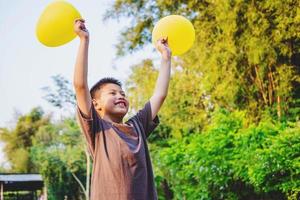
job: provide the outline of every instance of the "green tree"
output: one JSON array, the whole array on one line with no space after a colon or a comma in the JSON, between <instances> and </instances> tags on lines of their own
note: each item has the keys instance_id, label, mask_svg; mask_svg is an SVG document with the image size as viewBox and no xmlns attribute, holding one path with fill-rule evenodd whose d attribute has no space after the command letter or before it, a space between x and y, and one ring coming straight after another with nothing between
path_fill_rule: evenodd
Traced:
<instances>
[{"instance_id":1,"label":"green tree","mask_svg":"<svg viewBox=\"0 0 300 200\"><path fill-rule=\"evenodd\" d=\"M209 99L204 93L202 88L198 86L198 79L201 75L198 73L190 73L190 71L181 68L175 65L172 70L172 77L170 83L168 96L160 113L161 123L164 127L164 131L156 132L152 135L159 134L165 139L171 135L179 139L184 134L188 134L191 132L201 130L206 122L204 121L207 117L207 113L211 108ZM154 66L152 60L144 60L143 62L132 67L132 72L127 81L126 86L131 106L135 110L142 107L146 101L148 101L151 96L158 73L157 67ZM145 74L147 74L147 78L144 78Z\"/></svg>"},{"instance_id":2,"label":"green tree","mask_svg":"<svg viewBox=\"0 0 300 200\"><path fill-rule=\"evenodd\" d=\"M246 200L255 199L274 200L291 199L295 200L299 198L300 194L300 174L299 167L300 163L299 156L300 145L299 136L300 130L299 123L279 123L269 118L262 121L258 124L249 124L245 112L238 111L230 112L223 109L213 112L211 123L201 134L194 134L189 137L185 137L181 140L170 139L167 146L163 149L157 148L153 150L155 172L157 185L161 185L162 180L167 179L170 187L175 199L240 199ZM160 192L160 198L165 199Z\"/></svg>"},{"instance_id":3,"label":"green tree","mask_svg":"<svg viewBox=\"0 0 300 200\"><path fill-rule=\"evenodd\" d=\"M4 152L11 166L10 171L15 172L22 172L26 173L37 172L38 170L36 166L32 161L29 153L32 146L32 138L34 138L39 128L46 125L50 122L50 116L45 116L43 110L38 107L31 110L29 114L22 115L18 118L15 126L13 129L3 128L1 129L1 133L0 138L4 143Z\"/></svg>"},{"instance_id":4,"label":"green tree","mask_svg":"<svg viewBox=\"0 0 300 200\"><path fill-rule=\"evenodd\" d=\"M300 21L299 12L299 2L295 0L283 1L279 0L273 1L243 1L239 0L231 1L224 0L210 1L136 1L120 0L115 2L106 14L104 19L124 17L129 17L132 21L131 25L122 32L120 41L117 46L120 55L140 49L151 40L151 32L154 25L161 17L170 14L178 14L186 16L193 22L196 32L196 42L192 49L179 59L183 60L180 65L189 74L190 80L196 79L197 84L193 84L193 88L200 93L200 97L209 100L212 106L220 106L230 109L246 109L253 120L258 121L266 110L279 119L290 118L297 121L299 114L299 73L300 65L295 58L299 57L299 25ZM187 88L186 79L175 80L185 92ZM187 110L193 109L193 105L186 105ZM194 97L202 103L202 98Z\"/></svg>"},{"instance_id":5,"label":"green tree","mask_svg":"<svg viewBox=\"0 0 300 200\"><path fill-rule=\"evenodd\" d=\"M49 192L49 199L63 199L65 195L70 199L86 199L85 197L86 193L85 188L82 183L85 179L86 159L84 150L83 152L84 145L79 128L76 122L73 118L65 119L55 124L49 124L41 128L40 128L33 141L33 145L30 152L33 160L39 168L40 172L43 176Z\"/></svg>"},{"instance_id":6,"label":"green tree","mask_svg":"<svg viewBox=\"0 0 300 200\"><path fill-rule=\"evenodd\" d=\"M90 180L91 168L92 162L85 143L83 143L84 139L81 134L78 135L79 131L80 131L78 126L75 126L76 122L75 118L68 118L63 120L65 126L69 127L65 133L69 138L69 139L76 140L71 146L68 143L68 152L61 154L66 156L60 159L64 160L66 168L70 174L71 173L74 178L81 188L85 195L85 199L88 200L90 195ZM76 108L76 101L74 92L70 81L61 75L56 75L52 77L54 82L55 90L48 86L43 88L47 95L44 96L45 100L55 107L68 110ZM83 166L86 170L85 179L85 188L84 183L81 178L76 175L76 171L81 173ZM85 159L80 155L85 154ZM86 162L84 165L82 162L84 159ZM73 156L77 154L79 156Z\"/></svg>"},{"instance_id":7,"label":"green tree","mask_svg":"<svg viewBox=\"0 0 300 200\"><path fill-rule=\"evenodd\" d=\"M44 97L45 100L55 107L62 109L63 108L73 107L76 105L75 96L75 95L72 89L72 85L71 85L70 81L61 75L57 75L51 76L54 83L54 91L52 87L48 86L41 88L47 93Z\"/></svg>"}]
</instances>

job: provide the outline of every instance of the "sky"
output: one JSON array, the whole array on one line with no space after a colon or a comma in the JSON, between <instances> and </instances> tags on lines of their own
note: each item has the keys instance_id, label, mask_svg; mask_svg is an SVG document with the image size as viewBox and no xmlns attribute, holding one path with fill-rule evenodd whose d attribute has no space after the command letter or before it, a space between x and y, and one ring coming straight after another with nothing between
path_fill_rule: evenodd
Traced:
<instances>
[{"instance_id":1,"label":"sky","mask_svg":"<svg viewBox=\"0 0 300 200\"><path fill-rule=\"evenodd\" d=\"M36 25L39 18L46 6L53 1L47 0L0 0L0 89L1 93L0 98L0 127L13 127L15 120L16 113L22 114L26 114L34 107L41 106L46 113L60 113L42 98L46 94L41 88L53 85L52 76L60 74L71 81L73 76L73 70L79 42L78 38L62 46L53 48L46 47L37 40L35 32ZM153 48L150 44L142 51L117 59L115 58L116 52L114 45L117 44L122 28L130 23L128 19L114 20L103 22L102 17L105 12L113 2L113 0L68 0L72 5L76 7L86 21L86 25L90 33L89 64L88 84L91 85L101 78L107 76L115 77L123 82L127 79L130 72L130 66L137 63L143 59L151 57L155 58L158 55L152 52ZM5 159L4 155L1 151L4 145L0 143L0 163Z\"/></svg>"}]
</instances>

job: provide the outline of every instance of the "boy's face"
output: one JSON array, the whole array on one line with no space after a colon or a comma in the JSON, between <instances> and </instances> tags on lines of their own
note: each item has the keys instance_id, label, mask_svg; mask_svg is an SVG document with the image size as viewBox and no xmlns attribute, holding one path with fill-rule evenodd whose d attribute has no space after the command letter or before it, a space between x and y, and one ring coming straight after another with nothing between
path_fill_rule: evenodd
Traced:
<instances>
[{"instance_id":1,"label":"boy's face","mask_svg":"<svg viewBox=\"0 0 300 200\"><path fill-rule=\"evenodd\" d=\"M104 115L108 115L110 116L123 118L126 114L128 112L129 104L129 103L125 95L125 93L120 86L117 85L112 83L108 83L104 85L103 85L100 90L97 91L93 100L93 103L96 110L100 111L100 112L103 118Z\"/></svg>"}]
</instances>

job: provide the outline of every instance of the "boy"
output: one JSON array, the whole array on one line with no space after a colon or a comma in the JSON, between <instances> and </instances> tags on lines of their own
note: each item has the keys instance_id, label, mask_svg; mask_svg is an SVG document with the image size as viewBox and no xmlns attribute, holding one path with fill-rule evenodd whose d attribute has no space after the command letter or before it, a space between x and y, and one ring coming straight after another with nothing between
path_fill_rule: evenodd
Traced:
<instances>
[{"instance_id":1,"label":"boy","mask_svg":"<svg viewBox=\"0 0 300 200\"><path fill-rule=\"evenodd\" d=\"M80 39L80 44L76 61L75 67L73 84L75 89L77 104L77 115L79 123L86 139L91 156L93 160L93 171L91 185L91 200L153 200L157 199L157 194L155 189L153 173L149 154L146 141L147 136L152 132L159 122L157 114L167 95L170 76L171 60L171 52L168 46L167 39L160 39L157 43L157 48L162 56L161 66L153 95L145 105L143 109L139 110L137 114L130 118L127 122L123 123L123 118L128 111L129 104L124 92L121 87L121 83L117 80L112 78L106 78L102 79L92 87L89 92L87 81L89 33L85 26L85 21L81 19L75 20L74 30Z\"/></svg>"}]
</instances>

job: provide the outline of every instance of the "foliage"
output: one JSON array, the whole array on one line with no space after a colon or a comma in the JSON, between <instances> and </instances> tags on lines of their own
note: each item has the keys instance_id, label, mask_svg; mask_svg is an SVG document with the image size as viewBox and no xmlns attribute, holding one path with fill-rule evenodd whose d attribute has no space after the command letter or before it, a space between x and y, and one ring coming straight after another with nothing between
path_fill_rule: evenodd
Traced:
<instances>
[{"instance_id":1,"label":"foliage","mask_svg":"<svg viewBox=\"0 0 300 200\"><path fill-rule=\"evenodd\" d=\"M86 200L89 200L89 196L91 163L91 159L88 153L79 129L74 118L67 118L54 125L57 129L55 133L58 137L53 137L50 144L47 138L43 146L37 145L45 139L43 131L41 137L37 138L36 146L32 150L33 156L37 151L39 156L35 156L36 161L44 170L44 175L52 189L51 194L53 199L62 198L61 190L65 192L69 198L83 198L82 191ZM54 92L50 87L42 88L48 93L44 98L55 107L67 110L76 106L76 101L74 92L73 92L71 84L69 80L60 75L56 75L52 77L56 88ZM50 154L49 157L53 156L53 158L64 164L62 167L56 168L61 170L57 172L60 176L64 176L68 175L68 182L72 185L66 187L64 184L59 184L62 180L48 173L48 168L55 171L52 167L56 162L50 164L47 162L43 163L45 155ZM74 193L73 188L81 189L81 193L78 191ZM75 179L78 185L74 186ZM45 134L49 133L46 129ZM53 147L56 151L52 152ZM85 179L85 187L84 183L83 179ZM85 168L86 173L83 172ZM49 147L50 151L47 150Z\"/></svg>"},{"instance_id":2,"label":"foliage","mask_svg":"<svg viewBox=\"0 0 300 200\"><path fill-rule=\"evenodd\" d=\"M166 129L169 129L168 133L163 134L166 135L171 135L180 139L183 133L188 133L196 130L200 130L206 123L207 113L212 107L209 101L209 97L205 95L200 86L198 88L198 80L201 74L197 73L191 73L187 70L180 67L173 67L172 72L172 76L169 88L168 96L160 112L161 122ZM135 110L142 107L146 101L150 98L154 88L155 81L157 77L158 71L151 60L146 60L141 63L132 67L132 72L128 80L126 85L131 106ZM144 74L147 74L147 78L144 78ZM186 123L188 121L191 123Z\"/></svg>"},{"instance_id":3,"label":"foliage","mask_svg":"<svg viewBox=\"0 0 300 200\"><path fill-rule=\"evenodd\" d=\"M35 135L40 127L42 127L48 124L50 120L49 116L44 116L44 111L38 107L31 110L29 114L19 116L16 123L15 127L12 129L5 128L1 128L1 133L0 138L5 144L4 149L3 149L10 164L11 168L10 170L14 172L32 173L37 171L36 165L32 161L30 158L29 152L32 145L32 139Z\"/></svg>"},{"instance_id":4,"label":"foliage","mask_svg":"<svg viewBox=\"0 0 300 200\"><path fill-rule=\"evenodd\" d=\"M71 85L70 81L61 75L54 75L56 76L52 76L55 86L55 92L50 86L44 87L43 86L43 90L47 93L44 97L44 99L50 103L55 107L62 108L67 108L67 107L76 105L75 99L75 95L72 89L72 85Z\"/></svg>"},{"instance_id":5,"label":"foliage","mask_svg":"<svg viewBox=\"0 0 300 200\"><path fill-rule=\"evenodd\" d=\"M79 127L74 119L67 119L57 124L50 124L40 129L33 141L33 145L31 149L31 155L34 161L39 168L40 173L42 174L49 191L49 199L64 199L64 196L68 196L68 199L83 199L84 191L79 186L74 177L75 176L82 180L85 180L85 159L83 139L80 134Z\"/></svg>"},{"instance_id":6,"label":"foliage","mask_svg":"<svg viewBox=\"0 0 300 200\"><path fill-rule=\"evenodd\" d=\"M245 112L236 111L231 113L222 109L214 112L211 123L201 134L194 134L179 140L172 139L168 142L169 146L162 148L156 148L152 144L152 152L157 178L158 186L163 177L167 179L174 194L174 199L285 199L289 197L296 200L299 195L300 181L300 158L299 154L300 150L300 123L280 123L269 120L261 121L258 125L252 124L248 124Z\"/></svg>"},{"instance_id":7,"label":"foliage","mask_svg":"<svg viewBox=\"0 0 300 200\"><path fill-rule=\"evenodd\" d=\"M17 173L41 173L48 189L49 199L64 199L64 196L68 196L68 199L78 199L83 198L83 191L74 178L75 175L78 179L84 180L85 176L85 156L83 139L81 136L80 131L75 119L72 118L66 119L54 124L50 121L50 117L44 114L43 110L40 108L35 108L27 114L19 116L16 124L13 129L1 128L1 141L5 142L4 151L10 164L10 168L2 171Z\"/></svg>"},{"instance_id":8,"label":"foliage","mask_svg":"<svg viewBox=\"0 0 300 200\"><path fill-rule=\"evenodd\" d=\"M176 91L188 91L191 86L195 92L196 96L189 95L184 97L192 97L196 103L209 100L209 106L201 105L199 109L206 110L213 106L221 106L230 110L235 109L247 110L253 121L259 121L265 110L269 110L272 115L279 119L288 118L294 120L299 119L299 106L300 80L299 49L300 51L299 28L300 19L299 10L299 4L297 0L280 1L282 0L271 1L265 0L261 1L219 0L182 1L139 1L119 0L114 2L104 19L125 17L131 19L132 23L121 34L121 38L118 47L120 55L140 49L151 42L151 32L155 23L163 16L171 14L179 14L187 17L193 22L196 32L196 43L188 53L181 57L180 66L184 69L179 73L188 73L187 78L175 73L173 77L173 85L177 83ZM189 101L185 104L180 100L177 105L184 106L185 110L194 116L195 105ZM197 124L200 120L200 126L204 126L203 121L207 115L203 112L199 120L191 124ZM179 119L174 123L180 123ZM170 93L174 92L171 88Z\"/></svg>"}]
</instances>

